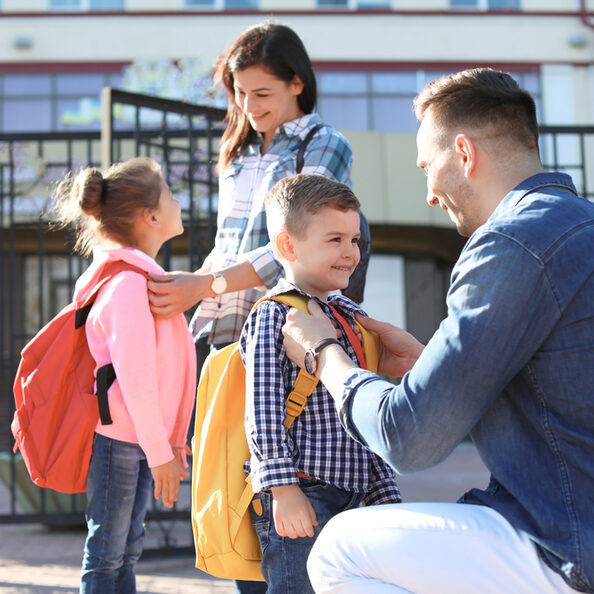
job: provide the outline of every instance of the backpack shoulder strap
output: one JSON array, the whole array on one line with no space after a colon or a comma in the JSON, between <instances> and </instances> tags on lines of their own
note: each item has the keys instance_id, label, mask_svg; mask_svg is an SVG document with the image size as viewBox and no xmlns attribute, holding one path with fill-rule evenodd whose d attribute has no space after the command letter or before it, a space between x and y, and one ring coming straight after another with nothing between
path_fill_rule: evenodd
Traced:
<instances>
[{"instance_id":1,"label":"backpack shoulder strap","mask_svg":"<svg viewBox=\"0 0 594 594\"><path fill-rule=\"evenodd\" d=\"M307 403L307 399L313 392L319 381L316 377L307 373L304 369L300 368L299 373L293 385L292 390L288 396L286 402L287 415L285 421L285 429L288 431L297 417L301 414ZM291 292L269 297L264 297L257 301L254 308L264 301L269 300L276 301L308 313L307 304L308 299L303 295L297 292Z\"/></svg>"},{"instance_id":2,"label":"backpack shoulder strap","mask_svg":"<svg viewBox=\"0 0 594 594\"><path fill-rule=\"evenodd\" d=\"M362 339L361 342L363 350L365 356L366 366L368 370L377 373L379 360L379 337L376 333L365 328L355 319L355 324L358 328L360 330Z\"/></svg>"},{"instance_id":3,"label":"backpack shoulder strap","mask_svg":"<svg viewBox=\"0 0 594 594\"><path fill-rule=\"evenodd\" d=\"M303 168L304 162L304 158L306 149L309 143L315 134L319 130L325 126L322 124L318 124L311 128L301 143L298 149L296 157L296 173L299 174Z\"/></svg>"},{"instance_id":4,"label":"backpack shoulder strap","mask_svg":"<svg viewBox=\"0 0 594 594\"><path fill-rule=\"evenodd\" d=\"M149 279L148 272L132 264L119 260L105 266L98 281L80 307L76 307L75 312L75 329L79 329L85 324L92 307L97 297L99 290L114 277L121 272L130 270L138 273ZM96 379L97 389L97 396L100 418L102 425L109 425L113 423L110 413L107 393L116 378L115 370L111 362L97 369Z\"/></svg>"},{"instance_id":5,"label":"backpack shoulder strap","mask_svg":"<svg viewBox=\"0 0 594 594\"><path fill-rule=\"evenodd\" d=\"M107 264L104 268L98 281L89 294L84 300L82 305L77 305L75 315L75 328L77 329L84 325L99 291L106 284L114 277L122 271L132 271L142 275L148 280L149 278L147 271L139 267L121 260Z\"/></svg>"},{"instance_id":6,"label":"backpack shoulder strap","mask_svg":"<svg viewBox=\"0 0 594 594\"><path fill-rule=\"evenodd\" d=\"M377 372L379 359L379 339L376 333L365 328L355 320L355 324L360 330L362 337L361 342L364 354L367 369L375 373ZM272 298L274 300L290 306L309 314L307 306L308 299L303 295L297 292L292 292L284 294L278 295Z\"/></svg>"}]
</instances>

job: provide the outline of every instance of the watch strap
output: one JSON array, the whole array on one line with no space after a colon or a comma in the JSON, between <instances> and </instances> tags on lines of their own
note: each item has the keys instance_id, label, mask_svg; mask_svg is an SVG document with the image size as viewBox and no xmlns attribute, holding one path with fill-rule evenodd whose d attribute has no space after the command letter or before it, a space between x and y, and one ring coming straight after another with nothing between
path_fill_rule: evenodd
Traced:
<instances>
[{"instance_id":1,"label":"watch strap","mask_svg":"<svg viewBox=\"0 0 594 594\"><path fill-rule=\"evenodd\" d=\"M327 338L320 341L310 349L316 358L316 360L318 356L323 349L332 344L337 344L341 347L340 342L337 338Z\"/></svg>"}]
</instances>

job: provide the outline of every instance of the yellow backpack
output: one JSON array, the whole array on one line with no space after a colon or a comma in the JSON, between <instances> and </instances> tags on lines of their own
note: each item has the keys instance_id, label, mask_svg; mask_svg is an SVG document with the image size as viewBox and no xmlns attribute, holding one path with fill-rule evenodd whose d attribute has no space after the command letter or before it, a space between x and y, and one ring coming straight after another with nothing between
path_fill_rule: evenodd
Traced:
<instances>
[{"instance_id":1,"label":"yellow backpack","mask_svg":"<svg viewBox=\"0 0 594 594\"><path fill-rule=\"evenodd\" d=\"M234 343L209 355L204 364L198 386L193 444L192 491L192 510L191 515L196 553L196 567L214 576L230 579L265 581L260 570L261 552L259 542L250 517L249 506L254 494L249 476L244 472L243 465L250 455L244 429L245 399L245 369L240 355L238 343ZM319 381L301 369L287 401L287 418L285 424L287 430L306 405L307 399ZM377 371L378 341L376 335L359 326L362 333L362 344L368 370ZM296 292L276 296L272 299L308 313L306 297ZM255 308L267 298L263 298L255 304Z\"/></svg>"}]
</instances>

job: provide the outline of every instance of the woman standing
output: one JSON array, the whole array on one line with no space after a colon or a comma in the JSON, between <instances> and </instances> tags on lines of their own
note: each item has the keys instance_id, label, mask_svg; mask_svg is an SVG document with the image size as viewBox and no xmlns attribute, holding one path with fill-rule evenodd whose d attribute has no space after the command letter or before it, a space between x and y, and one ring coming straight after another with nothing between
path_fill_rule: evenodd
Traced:
<instances>
[{"instance_id":1,"label":"woman standing","mask_svg":"<svg viewBox=\"0 0 594 594\"><path fill-rule=\"evenodd\" d=\"M217 61L214 81L223 83L228 95L227 126L223 135L218 165L219 177L219 199L215 245L200 269L193 273L177 272L153 276L148 284L151 309L155 316L166 318L187 310L200 302L190 325L196 344L199 374L204 360L212 348L217 349L238 340L243 324L254 303L269 288L275 285L283 270L273 255L266 227L264 199L271 187L279 180L298 173L297 158L301 148L302 172L321 174L351 186L352 151L348 141L337 131L323 124L318 115L313 113L317 98L316 81L311 62L302 41L291 28L266 22L247 29ZM265 583L237 581L237 590L244 594L266 592Z\"/></svg>"},{"instance_id":2,"label":"woman standing","mask_svg":"<svg viewBox=\"0 0 594 594\"><path fill-rule=\"evenodd\" d=\"M151 307L156 317L168 317L200 303L191 323L199 354L207 352L210 347L218 348L238 340L242 326L252 306L265 290L275 284L282 272L281 266L274 258L266 229L264 199L270 188L280 179L297 173L297 155L305 140L302 172L321 174L351 186L352 153L348 141L334 129L322 123L318 115L313 113L317 96L315 75L304 45L293 30L283 25L266 23L254 26L243 32L219 59L216 66L215 82L222 82L228 94L227 126L223 136L219 160L219 203L215 246L196 273L177 272L156 276L149 284Z\"/></svg>"}]
</instances>

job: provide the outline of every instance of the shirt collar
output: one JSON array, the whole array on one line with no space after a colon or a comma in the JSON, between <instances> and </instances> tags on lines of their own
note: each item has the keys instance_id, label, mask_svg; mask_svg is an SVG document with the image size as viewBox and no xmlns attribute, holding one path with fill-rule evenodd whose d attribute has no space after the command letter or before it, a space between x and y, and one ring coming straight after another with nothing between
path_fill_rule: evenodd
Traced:
<instances>
[{"instance_id":1,"label":"shirt collar","mask_svg":"<svg viewBox=\"0 0 594 594\"><path fill-rule=\"evenodd\" d=\"M295 119L281 124L277 133L281 133L290 138L295 137L304 138L309 130L316 125L321 124L321 120L318 114L314 113L306 114Z\"/></svg>"},{"instance_id":2,"label":"shirt collar","mask_svg":"<svg viewBox=\"0 0 594 594\"><path fill-rule=\"evenodd\" d=\"M343 295L338 293L334 293L329 295L327 304L323 302L318 298L313 296L303 290L283 277L268 293L269 298L280 294L290 292L297 292L311 299L315 299L322 307L323 309L328 307L329 305L338 306L342 313L345 313L351 317L353 317L355 312L360 312L365 314L365 311L352 301Z\"/></svg>"},{"instance_id":3,"label":"shirt collar","mask_svg":"<svg viewBox=\"0 0 594 594\"><path fill-rule=\"evenodd\" d=\"M280 125L273 139L273 143L282 138L305 138L309 130L314 126L322 123L318 113L309 113L295 119L284 123ZM259 151L259 147L262 143L263 140L261 134L258 134L254 143L249 146L250 152Z\"/></svg>"},{"instance_id":4,"label":"shirt collar","mask_svg":"<svg viewBox=\"0 0 594 594\"><path fill-rule=\"evenodd\" d=\"M562 191L567 191L577 195L576 189L570 176L564 173L558 172L542 172L534 175L524 180L508 193L489 218L493 219L514 209L526 196L543 188L553 186Z\"/></svg>"}]
</instances>

